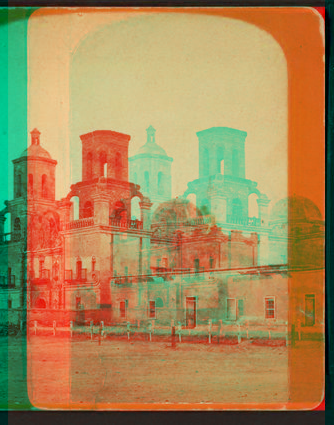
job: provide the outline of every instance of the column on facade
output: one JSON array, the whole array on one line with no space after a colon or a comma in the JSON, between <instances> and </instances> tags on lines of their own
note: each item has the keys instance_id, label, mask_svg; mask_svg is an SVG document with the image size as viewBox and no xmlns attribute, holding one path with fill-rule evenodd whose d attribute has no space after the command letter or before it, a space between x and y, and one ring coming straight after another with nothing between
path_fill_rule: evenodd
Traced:
<instances>
[{"instance_id":1,"label":"column on facade","mask_svg":"<svg viewBox=\"0 0 334 425\"><path fill-rule=\"evenodd\" d=\"M59 208L60 222L64 223L68 223L71 219L71 207L72 203L68 200L66 199L64 199L60 201Z\"/></svg>"},{"instance_id":2,"label":"column on facade","mask_svg":"<svg viewBox=\"0 0 334 425\"><path fill-rule=\"evenodd\" d=\"M109 205L110 199L106 194L102 193L95 193L97 194L92 194L91 197L94 203L94 224L103 225L108 226L110 222L110 210Z\"/></svg>"},{"instance_id":3,"label":"column on facade","mask_svg":"<svg viewBox=\"0 0 334 425\"><path fill-rule=\"evenodd\" d=\"M143 229L146 230L150 230L151 222L151 206L153 205L148 198L143 198L142 202L139 203L139 205L141 209L141 213L143 224Z\"/></svg>"},{"instance_id":4,"label":"column on facade","mask_svg":"<svg viewBox=\"0 0 334 425\"><path fill-rule=\"evenodd\" d=\"M212 176L217 174L218 173L217 168L217 150L215 147L208 145L207 147L209 159L209 176Z\"/></svg>"},{"instance_id":5,"label":"column on facade","mask_svg":"<svg viewBox=\"0 0 334 425\"><path fill-rule=\"evenodd\" d=\"M227 215L227 201L225 196L217 191L211 193L211 213L215 218L217 224L221 224L226 223Z\"/></svg>"},{"instance_id":6,"label":"column on facade","mask_svg":"<svg viewBox=\"0 0 334 425\"><path fill-rule=\"evenodd\" d=\"M261 224L261 226L268 226L268 206L270 202L266 195L262 195L257 199L258 207L258 214Z\"/></svg>"},{"instance_id":7,"label":"column on facade","mask_svg":"<svg viewBox=\"0 0 334 425\"><path fill-rule=\"evenodd\" d=\"M150 261L150 249L151 249L150 245L151 241L150 238L150 234L146 234L148 235L143 235L142 240L142 244L141 248L142 252L141 258L142 264L142 274L150 274L151 271L150 266L151 266ZM152 204L148 198L144 198L142 202L139 203L141 210L142 219L143 223L143 230L149 232L151 225L151 208Z\"/></svg>"},{"instance_id":8,"label":"column on facade","mask_svg":"<svg viewBox=\"0 0 334 425\"><path fill-rule=\"evenodd\" d=\"M238 152L239 154L239 177L244 179L245 177L245 149L244 146L242 150L241 148Z\"/></svg>"}]
</instances>

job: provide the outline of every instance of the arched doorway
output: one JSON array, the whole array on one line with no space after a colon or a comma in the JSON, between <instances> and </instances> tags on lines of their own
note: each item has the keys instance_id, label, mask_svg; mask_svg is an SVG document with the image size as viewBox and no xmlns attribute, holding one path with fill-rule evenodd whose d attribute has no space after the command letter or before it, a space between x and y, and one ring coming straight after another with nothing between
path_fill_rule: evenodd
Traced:
<instances>
[{"instance_id":1,"label":"arched doorway","mask_svg":"<svg viewBox=\"0 0 334 425\"><path fill-rule=\"evenodd\" d=\"M70 200L72 202L71 215L71 219L74 220L78 220L79 218L79 197L77 196L72 196Z\"/></svg>"}]
</instances>

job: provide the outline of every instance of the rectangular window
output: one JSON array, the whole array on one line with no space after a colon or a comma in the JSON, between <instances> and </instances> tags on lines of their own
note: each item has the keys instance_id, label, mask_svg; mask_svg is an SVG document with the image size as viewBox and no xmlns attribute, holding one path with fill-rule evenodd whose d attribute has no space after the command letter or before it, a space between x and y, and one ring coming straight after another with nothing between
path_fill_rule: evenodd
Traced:
<instances>
[{"instance_id":1,"label":"rectangular window","mask_svg":"<svg viewBox=\"0 0 334 425\"><path fill-rule=\"evenodd\" d=\"M227 320L236 320L236 299L227 299Z\"/></svg>"},{"instance_id":2,"label":"rectangular window","mask_svg":"<svg viewBox=\"0 0 334 425\"><path fill-rule=\"evenodd\" d=\"M12 307L12 300L9 299L8 302L8 309L11 309Z\"/></svg>"},{"instance_id":3,"label":"rectangular window","mask_svg":"<svg viewBox=\"0 0 334 425\"><path fill-rule=\"evenodd\" d=\"M244 314L244 301L243 299L239 299L238 302L238 317L242 317Z\"/></svg>"},{"instance_id":4,"label":"rectangular window","mask_svg":"<svg viewBox=\"0 0 334 425\"><path fill-rule=\"evenodd\" d=\"M194 266L195 270L197 270L198 272L200 264L200 261L197 257L194 261Z\"/></svg>"},{"instance_id":5,"label":"rectangular window","mask_svg":"<svg viewBox=\"0 0 334 425\"><path fill-rule=\"evenodd\" d=\"M155 301L149 301L149 318L156 318L156 305Z\"/></svg>"},{"instance_id":6,"label":"rectangular window","mask_svg":"<svg viewBox=\"0 0 334 425\"><path fill-rule=\"evenodd\" d=\"M120 304L120 317L125 319L126 317L127 301L125 300L126 301L121 301Z\"/></svg>"},{"instance_id":7,"label":"rectangular window","mask_svg":"<svg viewBox=\"0 0 334 425\"><path fill-rule=\"evenodd\" d=\"M214 258L210 257L209 261L210 263L210 269L213 269L214 267Z\"/></svg>"},{"instance_id":8,"label":"rectangular window","mask_svg":"<svg viewBox=\"0 0 334 425\"><path fill-rule=\"evenodd\" d=\"M167 268L168 264L168 259L166 258L162 258L162 267Z\"/></svg>"},{"instance_id":9,"label":"rectangular window","mask_svg":"<svg viewBox=\"0 0 334 425\"><path fill-rule=\"evenodd\" d=\"M126 283L128 283L129 279L128 281L128 268L129 267L125 266L124 271L124 276L125 274L124 281Z\"/></svg>"},{"instance_id":10,"label":"rectangular window","mask_svg":"<svg viewBox=\"0 0 334 425\"><path fill-rule=\"evenodd\" d=\"M313 294L306 294L305 297L305 326L313 326L315 323L315 295Z\"/></svg>"},{"instance_id":11,"label":"rectangular window","mask_svg":"<svg viewBox=\"0 0 334 425\"><path fill-rule=\"evenodd\" d=\"M189 328L195 328L196 326L196 319L197 313L196 315L197 305L197 298L195 297L186 297L186 326Z\"/></svg>"},{"instance_id":12,"label":"rectangular window","mask_svg":"<svg viewBox=\"0 0 334 425\"><path fill-rule=\"evenodd\" d=\"M265 298L265 317L268 319L275 318L275 301L274 297L267 297L269 298Z\"/></svg>"},{"instance_id":13,"label":"rectangular window","mask_svg":"<svg viewBox=\"0 0 334 425\"><path fill-rule=\"evenodd\" d=\"M76 309L79 309L80 307L81 301L81 297L77 296L76 297Z\"/></svg>"}]
</instances>

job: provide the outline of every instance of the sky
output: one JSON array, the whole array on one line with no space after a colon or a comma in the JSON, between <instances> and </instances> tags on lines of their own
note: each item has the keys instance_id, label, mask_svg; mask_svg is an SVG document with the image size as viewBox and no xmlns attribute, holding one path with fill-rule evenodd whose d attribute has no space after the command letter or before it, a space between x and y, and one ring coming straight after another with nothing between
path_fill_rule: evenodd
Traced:
<instances>
[{"instance_id":1,"label":"sky","mask_svg":"<svg viewBox=\"0 0 334 425\"><path fill-rule=\"evenodd\" d=\"M156 130L156 141L174 160L172 167L172 197L183 195L188 182L198 178L198 140L195 132L217 126L230 127L246 131L246 177L258 182L258 188L274 202L286 196L287 191L287 69L284 54L272 36L254 26L238 20L201 15L140 12L127 13L104 10L99 12L44 15L41 11L30 19L28 35L28 72L29 76L28 97L28 129L36 127L41 131L41 143L58 162L56 195L58 199L67 195L71 184L81 180L81 142L79 136L88 132L101 129L119 131L130 135L129 156L133 155L146 141L146 128L152 124Z\"/></svg>"}]
</instances>

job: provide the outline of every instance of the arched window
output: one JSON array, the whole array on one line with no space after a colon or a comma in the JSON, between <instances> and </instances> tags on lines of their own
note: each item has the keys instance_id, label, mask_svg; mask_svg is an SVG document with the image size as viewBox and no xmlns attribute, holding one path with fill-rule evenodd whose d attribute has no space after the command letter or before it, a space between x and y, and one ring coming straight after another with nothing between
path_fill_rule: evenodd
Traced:
<instances>
[{"instance_id":1,"label":"arched window","mask_svg":"<svg viewBox=\"0 0 334 425\"><path fill-rule=\"evenodd\" d=\"M93 156L91 152L87 154L87 175L88 179L92 179L93 171Z\"/></svg>"},{"instance_id":2,"label":"arched window","mask_svg":"<svg viewBox=\"0 0 334 425\"><path fill-rule=\"evenodd\" d=\"M224 175L224 160L221 160L219 166L219 170L220 174Z\"/></svg>"},{"instance_id":3,"label":"arched window","mask_svg":"<svg viewBox=\"0 0 334 425\"><path fill-rule=\"evenodd\" d=\"M15 241L19 241L21 238L21 229L20 218L16 217L14 221L13 234L13 240Z\"/></svg>"},{"instance_id":4,"label":"arched window","mask_svg":"<svg viewBox=\"0 0 334 425\"><path fill-rule=\"evenodd\" d=\"M145 188L148 192L149 191L150 181L149 177L149 173L150 172L146 171L144 173Z\"/></svg>"},{"instance_id":5,"label":"arched window","mask_svg":"<svg viewBox=\"0 0 334 425\"><path fill-rule=\"evenodd\" d=\"M78 220L79 218L79 197L75 196L74 195L71 199L72 205L72 220Z\"/></svg>"},{"instance_id":6,"label":"arched window","mask_svg":"<svg viewBox=\"0 0 334 425\"><path fill-rule=\"evenodd\" d=\"M83 218L93 217L94 215L94 209L92 203L89 201L87 201L84 205L83 214Z\"/></svg>"},{"instance_id":7,"label":"arched window","mask_svg":"<svg viewBox=\"0 0 334 425\"><path fill-rule=\"evenodd\" d=\"M141 211L139 203L140 202L140 198L136 196L131 199L131 219L134 220L141 220Z\"/></svg>"},{"instance_id":8,"label":"arched window","mask_svg":"<svg viewBox=\"0 0 334 425\"><path fill-rule=\"evenodd\" d=\"M158 175L158 193L160 194L164 194L164 174L161 172L159 172Z\"/></svg>"},{"instance_id":9,"label":"arched window","mask_svg":"<svg viewBox=\"0 0 334 425\"><path fill-rule=\"evenodd\" d=\"M33 174L29 174L28 177L28 194L32 196L33 194Z\"/></svg>"},{"instance_id":10,"label":"arched window","mask_svg":"<svg viewBox=\"0 0 334 425\"><path fill-rule=\"evenodd\" d=\"M43 198L47 198L48 193L47 192L47 175L43 174L42 177L42 196Z\"/></svg>"},{"instance_id":11,"label":"arched window","mask_svg":"<svg viewBox=\"0 0 334 425\"><path fill-rule=\"evenodd\" d=\"M241 217L243 214L242 204L240 200L241 199L235 198L232 202L232 215L235 216Z\"/></svg>"},{"instance_id":12,"label":"arched window","mask_svg":"<svg viewBox=\"0 0 334 425\"><path fill-rule=\"evenodd\" d=\"M162 298L158 297L157 299L156 297L156 307L158 308L162 308L164 306Z\"/></svg>"},{"instance_id":13,"label":"arched window","mask_svg":"<svg viewBox=\"0 0 334 425\"><path fill-rule=\"evenodd\" d=\"M105 174L107 170L107 165L106 167L107 161L107 156L105 152L101 152L99 158L100 171L99 175L103 177L103 176L106 177Z\"/></svg>"},{"instance_id":14,"label":"arched window","mask_svg":"<svg viewBox=\"0 0 334 425\"><path fill-rule=\"evenodd\" d=\"M224 175L224 148L222 147L218 147L217 150L216 154L217 156L217 173Z\"/></svg>"}]
</instances>

